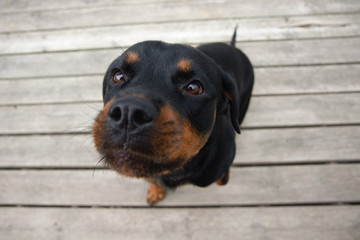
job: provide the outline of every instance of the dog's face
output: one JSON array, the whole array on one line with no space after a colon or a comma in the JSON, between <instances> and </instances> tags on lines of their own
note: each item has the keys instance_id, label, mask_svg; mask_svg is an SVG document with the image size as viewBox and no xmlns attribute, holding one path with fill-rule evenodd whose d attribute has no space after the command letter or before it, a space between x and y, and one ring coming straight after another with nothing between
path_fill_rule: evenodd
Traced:
<instances>
[{"instance_id":1,"label":"dog's face","mask_svg":"<svg viewBox=\"0 0 360 240\"><path fill-rule=\"evenodd\" d=\"M234 93L231 88L235 88L215 63L215 62L194 48L182 45L148 41L140 43L133 46L112 62L105 75L103 85L104 108L97 117L93 129L93 135L96 148L110 166L125 176L149 178L169 174L176 169L180 169L188 163L200 150L206 143L211 133L217 117L229 104L226 99L235 99Z\"/></svg>"}]
</instances>

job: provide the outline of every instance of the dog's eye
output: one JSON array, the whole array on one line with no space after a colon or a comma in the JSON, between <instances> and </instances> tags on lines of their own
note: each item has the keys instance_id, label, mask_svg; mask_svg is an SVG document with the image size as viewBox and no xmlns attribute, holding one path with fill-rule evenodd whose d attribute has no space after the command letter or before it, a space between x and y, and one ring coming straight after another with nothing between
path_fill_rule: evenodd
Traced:
<instances>
[{"instance_id":1,"label":"dog's eye","mask_svg":"<svg viewBox=\"0 0 360 240\"><path fill-rule=\"evenodd\" d=\"M125 78L123 74L121 73L123 72L118 71L114 74L113 79L113 81L116 83L120 83L125 81Z\"/></svg>"},{"instance_id":2,"label":"dog's eye","mask_svg":"<svg viewBox=\"0 0 360 240\"><path fill-rule=\"evenodd\" d=\"M185 90L189 93L193 95L199 95L203 93L203 89L202 85L198 82L196 81L191 82L189 85L188 84L185 88Z\"/></svg>"}]
</instances>

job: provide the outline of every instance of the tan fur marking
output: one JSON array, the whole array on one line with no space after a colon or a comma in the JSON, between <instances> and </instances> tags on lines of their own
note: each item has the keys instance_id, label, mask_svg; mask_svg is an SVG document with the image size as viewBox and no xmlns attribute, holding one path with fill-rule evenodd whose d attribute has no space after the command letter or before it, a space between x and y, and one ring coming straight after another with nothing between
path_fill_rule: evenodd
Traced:
<instances>
[{"instance_id":1,"label":"tan fur marking","mask_svg":"<svg viewBox=\"0 0 360 240\"><path fill-rule=\"evenodd\" d=\"M224 173L221 178L216 181L217 185L222 186L226 185L228 182L230 178L229 171L225 173Z\"/></svg>"},{"instance_id":2,"label":"tan fur marking","mask_svg":"<svg viewBox=\"0 0 360 240\"><path fill-rule=\"evenodd\" d=\"M160 116L157 125L162 125L166 123L172 122L173 124L169 126L170 130L177 132L176 136L172 135L168 135L162 136L162 134L157 138L155 137L154 141L154 145L158 150L156 155L164 155L167 161L172 162L181 159L184 161L183 165L185 165L191 158L197 154L207 141L210 134L210 132L205 134L201 134L192 126L188 120L183 118L179 116L177 112L167 105L161 109ZM176 141L176 144L171 144L172 141Z\"/></svg>"},{"instance_id":3,"label":"tan fur marking","mask_svg":"<svg viewBox=\"0 0 360 240\"><path fill-rule=\"evenodd\" d=\"M129 52L125 60L128 64L131 64L136 62L139 61L139 57L138 53L134 52Z\"/></svg>"},{"instance_id":4,"label":"tan fur marking","mask_svg":"<svg viewBox=\"0 0 360 240\"><path fill-rule=\"evenodd\" d=\"M114 99L113 99L107 103L96 119L96 121L95 121L92 133L96 149L99 151L101 151L104 144L104 138L103 133L104 135L105 121L106 117L108 113L110 107L114 101Z\"/></svg>"},{"instance_id":5,"label":"tan fur marking","mask_svg":"<svg viewBox=\"0 0 360 240\"><path fill-rule=\"evenodd\" d=\"M153 205L154 205L164 198L166 196L166 192L165 188L160 185L161 184L152 183L149 187L148 191L147 200L148 204Z\"/></svg>"},{"instance_id":6,"label":"tan fur marking","mask_svg":"<svg viewBox=\"0 0 360 240\"><path fill-rule=\"evenodd\" d=\"M188 72L191 71L192 67L191 65L191 61L188 59L181 59L178 63L178 65L177 65L180 70L184 72Z\"/></svg>"}]
</instances>

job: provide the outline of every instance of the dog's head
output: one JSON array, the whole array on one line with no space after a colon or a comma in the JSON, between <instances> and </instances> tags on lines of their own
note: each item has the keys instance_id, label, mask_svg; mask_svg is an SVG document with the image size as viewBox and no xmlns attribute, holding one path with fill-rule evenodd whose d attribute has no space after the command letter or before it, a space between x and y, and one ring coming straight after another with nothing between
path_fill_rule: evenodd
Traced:
<instances>
[{"instance_id":1,"label":"dog's head","mask_svg":"<svg viewBox=\"0 0 360 240\"><path fill-rule=\"evenodd\" d=\"M96 148L110 166L122 174L127 176L147 178L169 174L176 169L180 169L184 166L203 148L212 132L217 116L226 114L226 109L231 108L231 116L234 127L238 132L237 118L238 110L237 95L233 81L218 67L214 61L196 49L189 46L176 44L168 44L161 42L149 41L136 44L131 47L111 63L104 77L103 86L103 92L104 108L97 117L93 128L93 136Z\"/></svg>"}]
</instances>

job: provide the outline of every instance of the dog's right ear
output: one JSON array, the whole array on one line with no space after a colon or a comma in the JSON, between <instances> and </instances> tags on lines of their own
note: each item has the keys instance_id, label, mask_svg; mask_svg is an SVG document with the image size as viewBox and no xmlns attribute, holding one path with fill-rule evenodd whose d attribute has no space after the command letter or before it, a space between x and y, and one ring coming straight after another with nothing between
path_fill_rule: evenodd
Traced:
<instances>
[{"instance_id":1,"label":"dog's right ear","mask_svg":"<svg viewBox=\"0 0 360 240\"><path fill-rule=\"evenodd\" d=\"M220 69L222 88L222 104L221 111L226 112L230 105L230 114L232 123L234 130L238 133L240 133L239 124L238 117L239 119L239 99L237 89L237 87L234 80L225 72L222 69L218 68Z\"/></svg>"}]
</instances>

